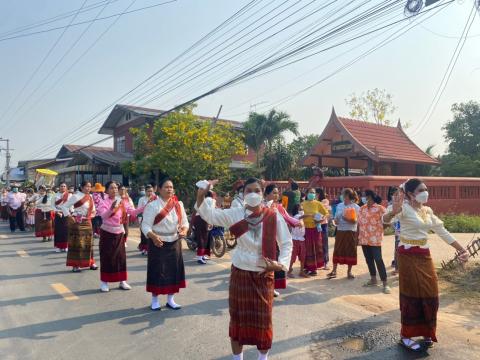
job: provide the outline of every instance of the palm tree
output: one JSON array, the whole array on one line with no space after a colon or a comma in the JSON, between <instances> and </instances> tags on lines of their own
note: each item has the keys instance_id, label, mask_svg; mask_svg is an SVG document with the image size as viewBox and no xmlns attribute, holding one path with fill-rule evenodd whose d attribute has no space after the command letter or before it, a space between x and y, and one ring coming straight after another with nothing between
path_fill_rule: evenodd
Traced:
<instances>
[{"instance_id":1,"label":"palm tree","mask_svg":"<svg viewBox=\"0 0 480 360\"><path fill-rule=\"evenodd\" d=\"M254 112L250 112L248 120L244 123L245 143L256 152L256 160L257 168L259 165L259 154L263 147L270 151L275 141L283 139L283 134L288 131L298 136L298 123L292 120L288 114L284 112L279 112L272 108L268 113L264 114Z\"/></svg>"}]
</instances>

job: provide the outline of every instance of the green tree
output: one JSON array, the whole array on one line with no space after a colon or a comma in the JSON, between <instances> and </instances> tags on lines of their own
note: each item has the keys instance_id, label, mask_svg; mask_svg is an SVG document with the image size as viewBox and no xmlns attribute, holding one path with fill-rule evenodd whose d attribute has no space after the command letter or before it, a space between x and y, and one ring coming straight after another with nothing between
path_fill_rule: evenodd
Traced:
<instances>
[{"instance_id":1,"label":"green tree","mask_svg":"<svg viewBox=\"0 0 480 360\"><path fill-rule=\"evenodd\" d=\"M256 152L256 164L258 168L260 164L261 152L264 147L266 151L271 151L274 143L278 140L282 140L285 132L290 132L298 136L298 123L292 120L288 114L284 112L279 112L273 109L266 113L262 114L254 112L250 112L248 120L244 124L245 143Z\"/></svg>"},{"instance_id":2,"label":"green tree","mask_svg":"<svg viewBox=\"0 0 480 360\"><path fill-rule=\"evenodd\" d=\"M457 103L453 104L451 109L453 113L453 119L442 128L446 131L445 140L449 143L448 152L452 154L460 154L470 156L477 154L480 154L480 103L474 101L470 101L466 103Z\"/></svg>"},{"instance_id":3,"label":"green tree","mask_svg":"<svg viewBox=\"0 0 480 360\"><path fill-rule=\"evenodd\" d=\"M303 165L303 161L315 144L317 144L320 135L311 134L298 137L291 142L288 147L293 157L293 167L290 176L292 178L300 180L308 180L313 174L311 167L306 167Z\"/></svg>"},{"instance_id":4,"label":"green tree","mask_svg":"<svg viewBox=\"0 0 480 360\"><path fill-rule=\"evenodd\" d=\"M434 175L435 167L431 165L420 165L419 168L419 174L417 175L424 176L429 176ZM434 157L433 150L435 146L436 145L430 145L425 149L425 153L433 157Z\"/></svg>"},{"instance_id":5,"label":"green tree","mask_svg":"<svg viewBox=\"0 0 480 360\"><path fill-rule=\"evenodd\" d=\"M294 163L294 158L292 153L288 145L286 145L283 139L278 139L265 149L262 161L262 166L264 170L264 173L266 180L274 180L287 179L290 177L292 168Z\"/></svg>"},{"instance_id":6,"label":"green tree","mask_svg":"<svg viewBox=\"0 0 480 360\"><path fill-rule=\"evenodd\" d=\"M199 179L228 178L230 174L230 165L232 156L243 153L244 149L242 134L235 130L229 125L218 122L215 126L211 122L199 120L192 112L193 106L188 106L179 111L170 113L165 117L155 121L152 130L148 127L131 130L134 135L134 159L125 165L125 170L132 174L141 175L158 169L171 178L174 182L175 186L187 202L193 200L195 191L195 184Z\"/></svg>"},{"instance_id":7,"label":"green tree","mask_svg":"<svg viewBox=\"0 0 480 360\"><path fill-rule=\"evenodd\" d=\"M460 154L447 154L441 157L441 166L440 170L442 176L460 177L480 177L480 158L478 155L474 157L466 155Z\"/></svg>"},{"instance_id":8,"label":"green tree","mask_svg":"<svg viewBox=\"0 0 480 360\"><path fill-rule=\"evenodd\" d=\"M381 89L375 88L375 89L367 91L358 96L354 93L347 99L345 99L346 104L350 106L350 116L367 122L372 121L378 124L390 125L391 121L387 117L395 112L396 108L392 101L393 97L391 94L387 93L385 89Z\"/></svg>"}]
</instances>

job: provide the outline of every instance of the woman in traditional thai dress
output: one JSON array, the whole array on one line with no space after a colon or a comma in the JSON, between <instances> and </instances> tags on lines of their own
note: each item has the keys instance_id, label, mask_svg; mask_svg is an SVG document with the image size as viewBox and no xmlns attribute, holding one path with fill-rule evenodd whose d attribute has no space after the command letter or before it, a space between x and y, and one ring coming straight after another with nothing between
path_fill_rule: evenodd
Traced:
<instances>
[{"instance_id":1,"label":"woman in traditional thai dress","mask_svg":"<svg viewBox=\"0 0 480 360\"><path fill-rule=\"evenodd\" d=\"M182 307L174 301L174 295L186 286L184 264L183 260L181 239L187 235L189 225L183 204L176 198L172 181L168 179L163 179L158 186L160 194L157 199L149 203L144 209L141 230L148 239L147 282L146 291L152 293L151 309L158 312L161 308L157 295L167 295L167 301L166 306L171 309L178 310Z\"/></svg>"},{"instance_id":2,"label":"woman in traditional thai dress","mask_svg":"<svg viewBox=\"0 0 480 360\"><path fill-rule=\"evenodd\" d=\"M157 199L157 195L155 194L154 189L152 185L147 185L145 189L145 195L141 197L138 201L138 208L142 208L142 209L149 203ZM146 256L148 253L148 240L144 233L140 230L140 243L138 247L138 248L142 254L142 255ZM143 219L143 214L139 214L138 217L140 222L140 226L141 228L141 223Z\"/></svg>"},{"instance_id":3,"label":"woman in traditional thai dress","mask_svg":"<svg viewBox=\"0 0 480 360\"><path fill-rule=\"evenodd\" d=\"M439 305L438 294L438 279L429 249L429 232L433 231L443 240L454 248L460 261L464 262L468 260L469 254L463 247L445 228L443 223L433 212L431 208L425 205L428 200L428 193L426 184L420 179L413 178L405 182L401 187L402 191L394 195L393 202L383 217L384 222L389 224L394 220L400 221L402 225L397 257L399 270L399 281L401 324L401 339L400 344L414 351L422 351L421 345L412 338L422 336L425 346L432 347L434 342L437 342L436 333L437 314Z\"/></svg>"},{"instance_id":4,"label":"woman in traditional thai dress","mask_svg":"<svg viewBox=\"0 0 480 360\"><path fill-rule=\"evenodd\" d=\"M54 234L53 220L55 207L54 204L54 198L47 193L46 187L42 185L38 190L38 194L34 198L36 210L35 211L35 237L41 237L43 242L51 241Z\"/></svg>"},{"instance_id":5,"label":"woman in traditional thai dress","mask_svg":"<svg viewBox=\"0 0 480 360\"><path fill-rule=\"evenodd\" d=\"M348 266L347 275L347 279L354 279L355 277L352 272L353 265L357 265L357 234L358 216L360 207L357 204L358 199L356 193L351 189L347 188L342 191L343 202L337 205L336 212L334 220L336 225L336 229L335 242L333 256L333 270L326 276L331 279L337 277L337 268L339 264Z\"/></svg>"},{"instance_id":6,"label":"woman in traditional thai dress","mask_svg":"<svg viewBox=\"0 0 480 360\"><path fill-rule=\"evenodd\" d=\"M198 190L197 203L198 212L203 219L210 224L228 228L237 237L237 245L233 252L229 291L229 307L230 317L229 334L234 359L239 360L243 358L243 345L255 345L259 351L259 359L265 360L272 345L273 332L272 317L274 282L274 271L288 271L292 247L292 239L287 225L280 213L263 205L263 190L260 180L251 178L245 182L244 191L245 206L241 208L220 209L215 207L211 199L204 199L209 187ZM277 244L280 252L277 258ZM214 185L217 181L211 181L210 185Z\"/></svg>"},{"instance_id":7,"label":"woman in traditional thai dress","mask_svg":"<svg viewBox=\"0 0 480 360\"><path fill-rule=\"evenodd\" d=\"M57 252L67 252L68 246L68 218L64 216L61 206L65 203L70 199L71 195L68 191L66 183L62 183L59 187L59 191L55 197L55 206L56 210L54 222L54 246Z\"/></svg>"},{"instance_id":8,"label":"woman in traditional thai dress","mask_svg":"<svg viewBox=\"0 0 480 360\"><path fill-rule=\"evenodd\" d=\"M100 228L100 240L99 244L100 256L100 275L101 285L100 290L103 292L109 292L108 282L119 282L119 287L124 290L131 290L130 285L126 282L127 278L126 252L124 244L124 229L123 225L128 219L127 215L135 216L139 213L143 211L143 207L136 210L127 199L122 199L118 193L118 186L115 182L111 181L105 184L107 195L104 199L100 201L96 212L102 217L102 224Z\"/></svg>"},{"instance_id":9,"label":"woman in traditional thai dress","mask_svg":"<svg viewBox=\"0 0 480 360\"><path fill-rule=\"evenodd\" d=\"M95 214L95 207L93 199L90 194L91 184L89 181L83 181L80 187L80 190L75 193L64 203L60 207L63 213L68 219L68 252L66 265L72 267L72 272L80 272L82 268L89 268L96 271L98 268L93 257L93 231L91 219Z\"/></svg>"},{"instance_id":10,"label":"woman in traditional thai dress","mask_svg":"<svg viewBox=\"0 0 480 360\"><path fill-rule=\"evenodd\" d=\"M306 199L302 204L304 212L305 240L306 253L305 262L305 271L311 276L317 276L317 269L324 267L323 245L322 241L321 228L319 229L320 222L323 217L328 216L328 211L320 201L316 200L316 190L312 188L308 190Z\"/></svg>"}]
</instances>

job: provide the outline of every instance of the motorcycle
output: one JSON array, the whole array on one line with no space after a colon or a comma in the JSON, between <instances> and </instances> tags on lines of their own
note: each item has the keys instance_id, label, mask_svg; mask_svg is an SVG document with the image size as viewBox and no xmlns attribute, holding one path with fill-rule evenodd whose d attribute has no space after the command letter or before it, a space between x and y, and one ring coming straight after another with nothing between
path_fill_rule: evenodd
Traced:
<instances>
[{"instance_id":1,"label":"motorcycle","mask_svg":"<svg viewBox=\"0 0 480 360\"><path fill-rule=\"evenodd\" d=\"M214 226L209 229L210 246L211 252L218 258L222 257L225 253L228 245L225 236L223 227ZM188 236L185 238L188 248L193 251L197 251L198 245L195 239L194 233L194 229L192 229Z\"/></svg>"}]
</instances>

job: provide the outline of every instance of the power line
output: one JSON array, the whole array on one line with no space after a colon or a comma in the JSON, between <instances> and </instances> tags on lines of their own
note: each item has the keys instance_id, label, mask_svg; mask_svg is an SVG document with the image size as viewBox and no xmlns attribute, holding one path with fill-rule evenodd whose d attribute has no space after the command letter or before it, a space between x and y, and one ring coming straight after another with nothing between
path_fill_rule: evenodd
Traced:
<instances>
[{"instance_id":1,"label":"power line","mask_svg":"<svg viewBox=\"0 0 480 360\"><path fill-rule=\"evenodd\" d=\"M27 96L23 103L19 106L15 112L10 118L14 118L29 101L32 97L42 86L48 79L52 74L58 67L66 57L80 41L93 24L93 22L90 22L67 50L60 58L54 66L50 70L46 75L39 83L35 89ZM106 8L107 6L111 4L112 0L109 0L100 10L96 16L97 19ZM28 112L41 101L41 98L29 108L27 112ZM10 124L14 123L11 120Z\"/></svg>"},{"instance_id":2,"label":"power line","mask_svg":"<svg viewBox=\"0 0 480 360\"><path fill-rule=\"evenodd\" d=\"M76 10L64 13L42 20L29 24L21 26L5 32L0 33L0 37L3 37L12 34L20 32L45 25L50 23L59 21L65 18L67 18L75 14L78 11ZM83 13L88 12L103 5L108 2L113 3L120 0L105 0L89 5L85 6L79 13L79 14Z\"/></svg>"},{"instance_id":3,"label":"power line","mask_svg":"<svg viewBox=\"0 0 480 360\"><path fill-rule=\"evenodd\" d=\"M423 130L424 126L428 123L436 108L447 86L454 69L467 39L468 34L470 30L476 15L475 6L473 6L465 25L462 31L462 33L451 57L447 67L428 109L424 117L414 131L411 136L415 136Z\"/></svg>"},{"instance_id":4,"label":"power line","mask_svg":"<svg viewBox=\"0 0 480 360\"><path fill-rule=\"evenodd\" d=\"M175 2L178 0L171 0L136 9L126 12L125 14L121 13L112 14L107 16L92 20L88 20L74 23L69 26L77 26L90 23L91 22L95 22L109 19L117 16L121 14L123 15L137 12L153 8ZM56 27L42 30L34 32L26 33L13 36L0 38L0 42L26 37L30 36L49 32L58 30L66 28L65 26Z\"/></svg>"},{"instance_id":5,"label":"power line","mask_svg":"<svg viewBox=\"0 0 480 360\"><path fill-rule=\"evenodd\" d=\"M134 87L128 91L101 110L96 113L85 121L76 129L73 132L76 133L88 124L110 109L114 105L118 103L149 81L183 57L195 49L221 29L229 24L254 6L259 0L252 0L237 11L193 44L166 64L143 80ZM57 142L43 147L33 154L40 152L51 151L49 150L57 146ZM64 139L67 134L60 137L57 141ZM68 133L72 134L72 131Z\"/></svg>"},{"instance_id":6,"label":"power line","mask_svg":"<svg viewBox=\"0 0 480 360\"><path fill-rule=\"evenodd\" d=\"M0 122L11 108L17 100L23 93L27 87L36 75L45 62L54 50L62 38L73 22L76 18L79 12L83 7L86 4L87 0L84 0L81 7L77 10L76 14L72 17L68 25L64 27L62 32L51 47L35 69L21 89L17 94L12 101L7 107L0 117Z\"/></svg>"}]
</instances>

